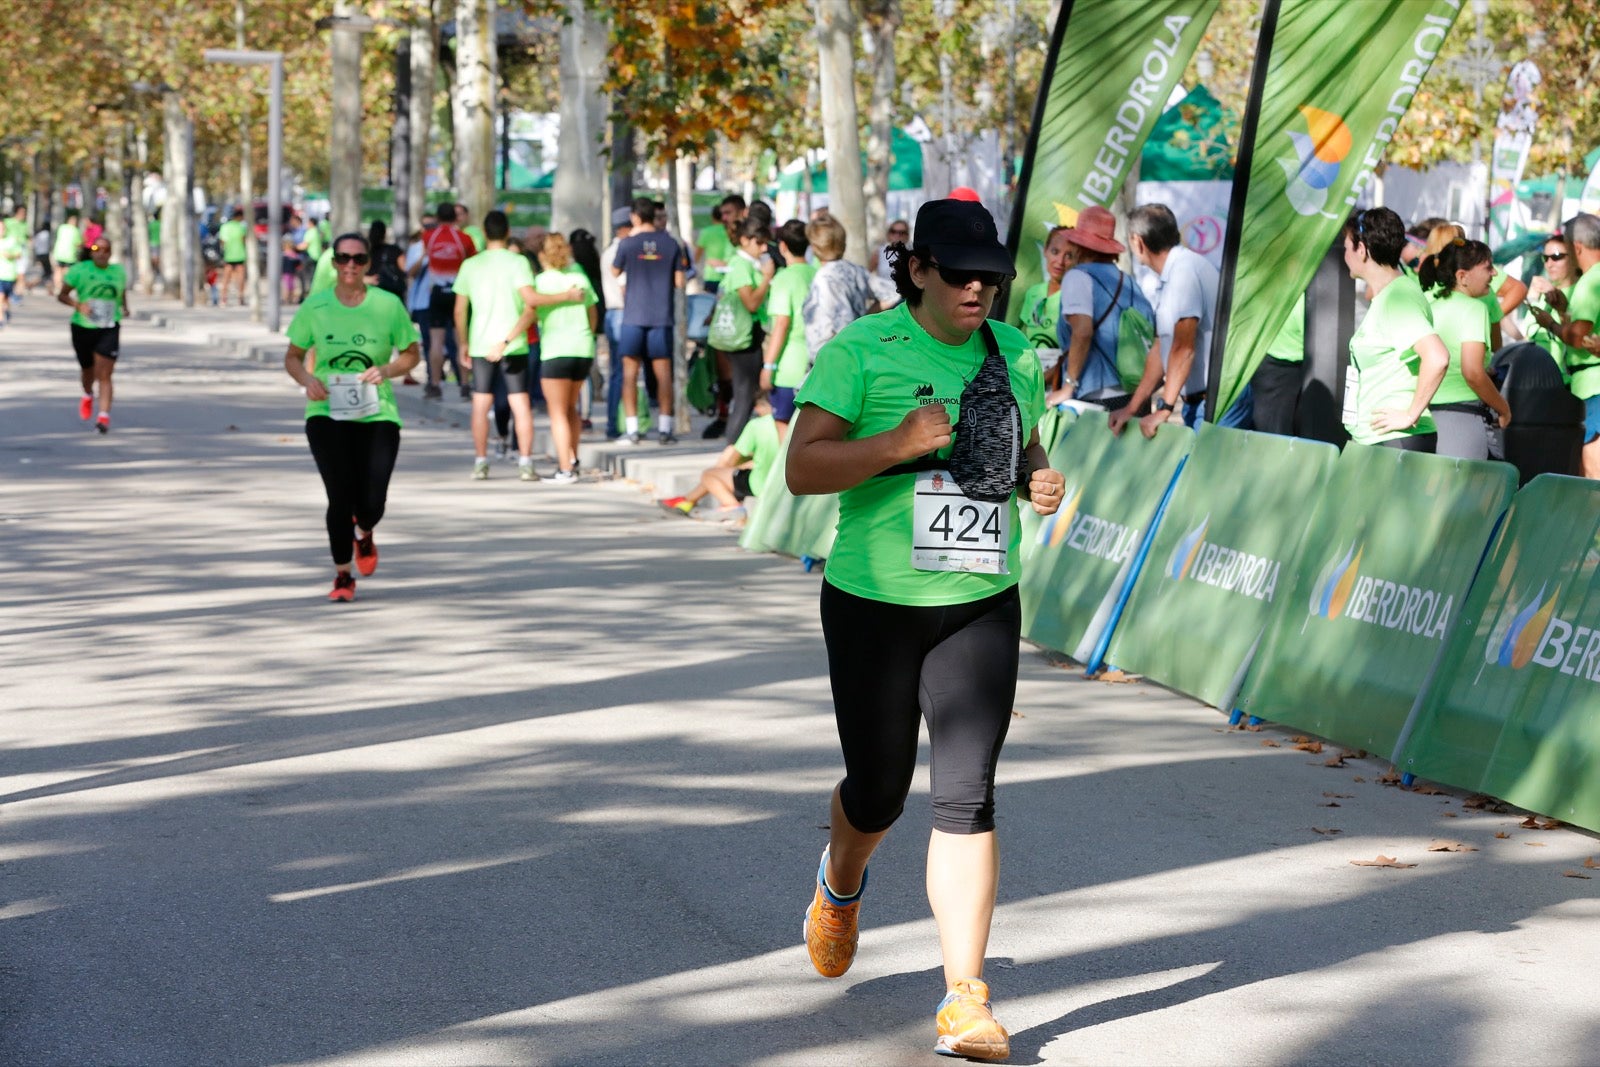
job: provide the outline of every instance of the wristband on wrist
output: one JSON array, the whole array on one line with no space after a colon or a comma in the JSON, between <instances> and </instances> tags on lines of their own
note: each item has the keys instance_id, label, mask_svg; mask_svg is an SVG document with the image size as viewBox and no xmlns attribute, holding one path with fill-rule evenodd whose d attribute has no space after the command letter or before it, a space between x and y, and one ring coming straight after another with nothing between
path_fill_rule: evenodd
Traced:
<instances>
[{"instance_id":1,"label":"wristband on wrist","mask_svg":"<svg viewBox=\"0 0 1600 1067\"><path fill-rule=\"evenodd\" d=\"M763 370L770 371L774 370L778 367L776 363L763 363Z\"/></svg>"}]
</instances>

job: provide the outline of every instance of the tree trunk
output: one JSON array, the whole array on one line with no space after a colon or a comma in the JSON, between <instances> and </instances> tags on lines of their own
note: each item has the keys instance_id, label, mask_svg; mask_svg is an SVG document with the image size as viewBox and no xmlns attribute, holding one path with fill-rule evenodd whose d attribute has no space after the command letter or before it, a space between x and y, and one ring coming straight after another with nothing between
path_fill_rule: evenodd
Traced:
<instances>
[{"instance_id":1,"label":"tree trunk","mask_svg":"<svg viewBox=\"0 0 1600 1067\"><path fill-rule=\"evenodd\" d=\"M455 92L452 97L457 200L466 204L473 218L480 221L494 205L495 44L493 6L488 0L456 0Z\"/></svg>"},{"instance_id":2,"label":"tree trunk","mask_svg":"<svg viewBox=\"0 0 1600 1067\"><path fill-rule=\"evenodd\" d=\"M887 200L891 172L894 104L898 89L894 42L902 18L900 0L860 0L868 21L867 39L871 47L869 66L872 89L868 104L868 135L866 151L866 171L863 187L867 236L874 242L881 240L889 222Z\"/></svg>"},{"instance_id":3,"label":"tree trunk","mask_svg":"<svg viewBox=\"0 0 1600 1067\"><path fill-rule=\"evenodd\" d=\"M126 228L125 150L122 127L118 123L107 136L103 160L104 180L107 192L107 202L104 223L104 229L112 244L112 262L127 265L130 256Z\"/></svg>"},{"instance_id":4,"label":"tree trunk","mask_svg":"<svg viewBox=\"0 0 1600 1067\"><path fill-rule=\"evenodd\" d=\"M601 198L594 195L604 182L604 164L601 153L605 127L606 96L599 90L606 66L607 31L586 0L565 0L568 17L560 32L560 120L558 164L552 192L552 230L568 233L577 228L586 228L605 244Z\"/></svg>"},{"instance_id":5,"label":"tree trunk","mask_svg":"<svg viewBox=\"0 0 1600 1067\"><path fill-rule=\"evenodd\" d=\"M330 130L329 179L330 225L334 235L359 230L362 175L361 31L353 26L336 22L331 32L332 94L332 120ZM333 18L349 20L362 14L353 0L335 0Z\"/></svg>"},{"instance_id":6,"label":"tree trunk","mask_svg":"<svg viewBox=\"0 0 1600 1067\"><path fill-rule=\"evenodd\" d=\"M185 159L186 122L181 100L176 94L168 92L163 98L164 181L167 196L161 212L161 276L164 295L176 296L181 293L183 276L182 237L189 212L183 197L187 182Z\"/></svg>"},{"instance_id":7,"label":"tree trunk","mask_svg":"<svg viewBox=\"0 0 1600 1067\"><path fill-rule=\"evenodd\" d=\"M410 213L410 190L411 173L410 156L412 141L410 130L412 85L411 80L411 37L403 34L396 43L394 63L393 128L391 135L389 178L392 202L390 225L392 240L403 248L403 244L413 225Z\"/></svg>"},{"instance_id":8,"label":"tree trunk","mask_svg":"<svg viewBox=\"0 0 1600 1067\"><path fill-rule=\"evenodd\" d=\"M260 260L255 237L253 199L253 170L249 105L246 104L239 121L239 184L240 206L245 211L246 290L252 321L262 322L261 294L259 290ZM245 0L235 0L235 47L241 51L246 48L245 23L246 19Z\"/></svg>"},{"instance_id":9,"label":"tree trunk","mask_svg":"<svg viewBox=\"0 0 1600 1067\"><path fill-rule=\"evenodd\" d=\"M633 196L633 179L636 163L633 140L633 127L624 119L614 118L611 123L611 173L610 180L612 209L630 206Z\"/></svg>"},{"instance_id":10,"label":"tree trunk","mask_svg":"<svg viewBox=\"0 0 1600 1067\"><path fill-rule=\"evenodd\" d=\"M847 234L846 259L866 266L868 251L854 75L854 18L850 6L826 0L813 0L818 45L820 90L829 183L830 212L843 224Z\"/></svg>"},{"instance_id":11,"label":"tree trunk","mask_svg":"<svg viewBox=\"0 0 1600 1067\"><path fill-rule=\"evenodd\" d=\"M411 226L417 227L426 208L428 162L437 73L436 68L437 28L431 3L422 23L411 31L410 48L410 147L408 155L410 174L408 189L408 214Z\"/></svg>"},{"instance_id":12,"label":"tree trunk","mask_svg":"<svg viewBox=\"0 0 1600 1067\"><path fill-rule=\"evenodd\" d=\"M135 280L139 285L139 291L145 295L152 294L154 284L147 212L144 199L145 179L148 169L148 146L142 124L135 124L133 131L133 174L130 210L132 232L133 272L130 282L130 289Z\"/></svg>"},{"instance_id":13,"label":"tree trunk","mask_svg":"<svg viewBox=\"0 0 1600 1067\"><path fill-rule=\"evenodd\" d=\"M686 335L687 315L686 290L676 288L673 293L674 319L673 346L673 381L674 429L677 434L686 435L692 431L692 426L687 399L687 358ZM674 158L668 169L669 181L669 202L676 227L672 235L685 242L692 229L692 189L693 159L680 156Z\"/></svg>"}]
</instances>

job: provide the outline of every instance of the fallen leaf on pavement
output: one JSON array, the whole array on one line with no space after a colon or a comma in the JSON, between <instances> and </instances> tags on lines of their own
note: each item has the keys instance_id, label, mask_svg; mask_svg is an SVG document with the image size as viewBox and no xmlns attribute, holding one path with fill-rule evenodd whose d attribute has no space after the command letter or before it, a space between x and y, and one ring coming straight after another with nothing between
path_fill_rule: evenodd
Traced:
<instances>
[{"instance_id":1,"label":"fallen leaf on pavement","mask_svg":"<svg viewBox=\"0 0 1600 1067\"><path fill-rule=\"evenodd\" d=\"M226 432L239 432L239 427L235 425L231 424L226 427Z\"/></svg>"},{"instance_id":2,"label":"fallen leaf on pavement","mask_svg":"<svg viewBox=\"0 0 1600 1067\"><path fill-rule=\"evenodd\" d=\"M1353 776L1353 781L1359 783L1364 783L1368 780L1365 777L1357 775L1359 776Z\"/></svg>"},{"instance_id":3,"label":"fallen leaf on pavement","mask_svg":"<svg viewBox=\"0 0 1600 1067\"><path fill-rule=\"evenodd\" d=\"M1538 824L1537 820L1534 816L1529 816L1520 822L1520 828L1533 829L1538 829Z\"/></svg>"},{"instance_id":4,"label":"fallen leaf on pavement","mask_svg":"<svg viewBox=\"0 0 1600 1067\"><path fill-rule=\"evenodd\" d=\"M1367 867L1377 867L1401 869L1414 868L1417 864L1400 862L1396 858L1380 855L1372 860L1353 860L1349 862L1353 865Z\"/></svg>"},{"instance_id":5,"label":"fallen leaf on pavement","mask_svg":"<svg viewBox=\"0 0 1600 1067\"><path fill-rule=\"evenodd\" d=\"M1564 877L1589 880L1591 876L1575 870L1565 870L1561 873Z\"/></svg>"},{"instance_id":6,"label":"fallen leaf on pavement","mask_svg":"<svg viewBox=\"0 0 1600 1067\"><path fill-rule=\"evenodd\" d=\"M1296 743L1295 748L1299 750L1314 754L1322 753L1323 749L1322 742L1310 741Z\"/></svg>"},{"instance_id":7,"label":"fallen leaf on pavement","mask_svg":"<svg viewBox=\"0 0 1600 1067\"><path fill-rule=\"evenodd\" d=\"M1267 737L1260 742L1263 747L1281 747L1280 743Z\"/></svg>"},{"instance_id":8,"label":"fallen leaf on pavement","mask_svg":"<svg viewBox=\"0 0 1600 1067\"><path fill-rule=\"evenodd\" d=\"M1336 828L1323 828L1314 826L1310 828L1312 832L1319 835L1328 836L1336 835L1342 833L1342 829Z\"/></svg>"},{"instance_id":9,"label":"fallen leaf on pavement","mask_svg":"<svg viewBox=\"0 0 1600 1067\"><path fill-rule=\"evenodd\" d=\"M1587 857L1582 866L1587 869L1600 869L1600 864L1597 864L1593 857Z\"/></svg>"},{"instance_id":10,"label":"fallen leaf on pavement","mask_svg":"<svg viewBox=\"0 0 1600 1067\"><path fill-rule=\"evenodd\" d=\"M1251 724L1247 722L1241 725L1240 729L1244 731L1253 732L1261 732L1263 728L1261 724Z\"/></svg>"},{"instance_id":11,"label":"fallen leaf on pavement","mask_svg":"<svg viewBox=\"0 0 1600 1067\"><path fill-rule=\"evenodd\" d=\"M1392 769L1383 773L1377 780L1378 783L1385 786L1397 786L1401 784L1402 776L1397 772Z\"/></svg>"},{"instance_id":12,"label":"fallen leaf on pavement","mask_svg":"<svg viewBox=\"0 0 1600 1067\"><path fill-rule=\"evenodd\" d=\"M1322 766L1335 768L1344 766L1344 759L1343 755L1335 755L1321 762Z\"/></svg>"},{"instance_id":13,"label":"fallen leaf on pavement","mask_svg":"<svg viewBox=\"0 0 1600 1067\"><path fill-rule=\"evenodd\" d=\"M1532 847L1546 847L1546 843L1534 841L1535 842L1524 842L1527 846Z\"/></svg>"},{"instance_id":14,"label":"fallen leaf on pavement","mask_svg":"<svg viewBox=\"0 0 1600 1067\"><path fill-rule=\"evenodd\" d=\"M1321 794L1326 798L1343 799L1348 799L1354 796L1351 794L1344 794L1333 792L1325 791Z\"/></svg>"},{"instance_id":15,"label":"fallen leaf on pavement","mask_svg":"<svg viewBox=\"0 0 1600 1067\"><path fill-rule=\"evenodd\" d=\"M1463 807L1470 810L1483 810L1502 813L1507 809L1502 803L1491 797L1481 794L1476 794L1466 797L1463 801Z\"/></svg>"},{"instance_id":16,"label":"fallen leaf on pavement","mask_svg":"<svg viewBox=\"0 0 1600 1067\"><path fill-rule=\"evenodd\" d=\"M1450 818L1454 818L1458 817L1458 813L1453 811L1446 811L1442 813L1444 817Z\"/></svg>"},{"instance_id":17,"label":"fallen leaf on pavement","mask_svg":"<svg viewBox=\"0 0 1600 1067\"><path fill-rule=\"evenodd\" d=\"M1538 828L1542 830L1553 830L1559 828L1563 825L1560 821L1552 818L1546 818L1538 823Z\"/></svg>"},{"instance_id":18,"label":"fallen leaf on pavement","mask_svg":"<svg viewBox=\"0 0 1600 1067\"><path fill-rule=\"evenodd\" d=\"M1337 808L1342 806L1336 801L1327 801L1319 803L1319 806L1333 808Z\"/></svg>"},{"instance_id":19,"label":"fallen leaf on pavement","mask_svg":"<svg viewBox=\"0 0 1600 1067\"><path fill-rule=\"evenodd\" d=\"M1024 714L1014 709L1011 714L1013 718L1025 718Z\"/></svg>"},{"instance_id":20,"label":"fallen leaf on pavement","mask_svg":"<svg viewBox=\"0 0 1600 1067\"><path fill-rule=\"evenodd\" d=\"M1509 833L1502 831L1500 832L1496 832L1494 836L1498 839L1508 839L1512 836Z\"/></svg>"},{"instance_id":21,"label":"fallen leaf on pavement","mask_svg":"<svg viewBox=\"0 0 1600 1067\"><path fill-rule=\"evenodd\" d=\"M1110 684L1126 684L1144 680L1142 676L1130 674L1118 669L1107 670L1096 676L1096 680Z\"/></svg>"},{"instance_id":22,"label":"fallen leaf on pavement","mask_svg":"<svg viewBox=\"0 0 1600 1067\"><path fill-rule=\"evenodd\" d=\"M1435 839L1426 849L1430 852L1465 852L1478 851L1476 847L1461 842L1442 839Z\"/></svg>"},{"instance_id":23,"label":"fallen leaf on pavement","mask_svg":"<svg viewBox=\"0 0 1600 1067\"><path fill-rule=\"evenodd\" d=\"M1291 738L1291 741L1295 744L1301 744L1308 743L1313 739L1303 735L1296 735Z\"/></svg>"},{"instance_id":24,"label":"fallen leaf on pavement","mask_svg":"<svg viewBox=\"0 0 1600 1067\"><path fill-rule=\"evenodd\" d=\"M1445 795L1444 791L1432 785L1424 784L1420 784L1413 787L1412 791L1420 795Z\"/></svg>"}]
</instances>

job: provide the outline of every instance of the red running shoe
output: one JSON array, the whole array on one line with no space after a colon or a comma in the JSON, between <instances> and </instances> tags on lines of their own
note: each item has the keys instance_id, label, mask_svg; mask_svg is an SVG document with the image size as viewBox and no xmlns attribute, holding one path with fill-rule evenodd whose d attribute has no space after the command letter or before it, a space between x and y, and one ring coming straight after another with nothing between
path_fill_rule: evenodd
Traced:
<instances>
[{"instance_id":1,"label":"red running shoe","mask_svg":"<svg viewBox=\"0 0 1600 1067\"><path fill-rule=\"evenodd\" d=\"M336 575L335 583L329 595L329 600L336 602L347 602L355 600L356 579L349 572L339 571Z\"/></svg>"},{"instance_id":2,"label":"red running shoe","mask_svg":"<svg viewBox=\"0 0 1600 1067\"><path fill-rule=\"evenodd\" d=\"M354 539L354 548L355 562L358 572L364 577L371 576L378 567L379 557L374 541L372 532L370 531L363 537Z\"/></svg>"},{"instance_id":3,"label":"red running shoe","mask_svg":"<svg viewBox=\"0 0 1600 1067\"><path fill-rule=\"evenodd\" d=\"M104 434L108 433L110 425L110 415L102 411L99 415L96 422L96 428L100 434Z\"/></svg>"},{"instance_id":4,"label":"red running shoe","mask_svg":"<svg viewBox=\"0 0 1600 1067\"><path fill-rule=\"evenodd\" d=\"M85 395L80 399L79 410L79 416L81 421L89 421L93 415L93 399L91 395Z\"/></svg>"}]
</instances>

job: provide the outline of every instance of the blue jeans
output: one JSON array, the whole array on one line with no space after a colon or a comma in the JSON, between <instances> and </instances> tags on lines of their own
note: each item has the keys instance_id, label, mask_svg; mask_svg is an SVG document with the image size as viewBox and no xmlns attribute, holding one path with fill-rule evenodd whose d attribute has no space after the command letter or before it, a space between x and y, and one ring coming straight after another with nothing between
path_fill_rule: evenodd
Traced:
<instances>
[{"instance_id":1,"label":"blue jeans","mask_svg":"<svg viewBox=\"0 0 1600 1067\"><path fill-rule=\"evenodd\" d=\"M607 438L615 438L621 435L622 429L617 422L622 396L622 358L620 352L619 334L623 315L622 309L618 308L605 311L603 327L608 342L609 362L609 373L607 378L606 397L605 434Z\"/></svg>"},{"instance_id":2,"label":"blue jeans","mask_svg":"<svg viewBox=\"0 0 1600 1067\"><path fill-rule=\"evenodd\" d=\"M419 330L422 359L422 367L425 379L429 376L428 363L430 340L430 314L428 308L410 310L410 317ZM444 363L459 385L463 383L458 361L458 351L456 334L453 325L446 329L444 337ZM442 384L429 381L429 384Z\"/></svg>"},{"instance_id":3,"label":"blue jeans","mask_svg":"<svg viewBox=\"0 0 1600 1067\"><path fill-rule=\"evenodd\" d=\"M1222 427L1248 430L1253 428L1253 396L1250 385L1247 384L1233 404L1217 424ZM1193 404L1185 402L1183 406L1183 416L1185 425L1192 428L1205 418L1207 402L1203 399Z\"/></svg>"}]
</instances>

